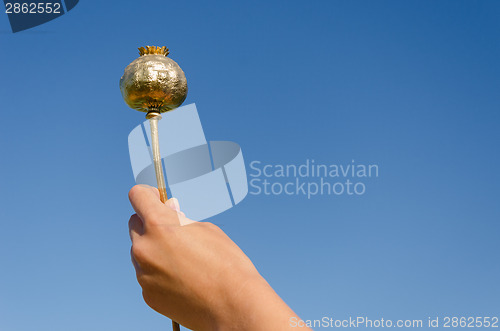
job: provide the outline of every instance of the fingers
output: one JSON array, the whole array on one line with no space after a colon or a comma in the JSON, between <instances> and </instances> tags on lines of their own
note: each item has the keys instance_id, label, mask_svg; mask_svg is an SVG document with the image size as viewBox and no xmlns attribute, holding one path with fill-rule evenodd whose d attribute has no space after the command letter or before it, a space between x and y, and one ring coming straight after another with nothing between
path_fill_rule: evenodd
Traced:
<instances>
[{"instance_id":1,"label":"fingers","mask_svg":"<svg viewBox=\"0 0 500 331\"><path fill-rule=\"evenodd\" d=\"M169 225L167 224L178 225L179 223L175 213L160 201L158 190L152 187L140 185L136 185L129 191L129 198L133 208L142 221L143 221L146 232L149 224L162 224Z\"/></svg>"},{"instance_id":2,"label":"fingers","mask_svg":"<svg viewBox=\"0 0 500 331\"><path fill-rule=\"evenodd\" d=\"M137 214L133 214L130 218L128 223L129 227L129 233L132 243L131 252L130 250L131 260L133 265L135 269L137 274L141 274L141 269L134 256L134 245L136 245L138 241L138 238L144 234L144 228L143 223L139 216Z\"/></svg>"},{"instance_id":3,"label":"fingers","mask_svg":"<svg viewBox=\"0 0 500 331\"><path fill-rule=\"evenodd\" d=\"M130 218L128 223L130 239L133 241L140 236L144 234L144 226L142 221L138 215L137 214L133 214Z\"/></svg>"},{"instance_id":4,"label":"fingers","mask_svg":"<svg viewBox=\"0 0 500 331\"><path fill-rule=\"evenodd\" d=\"M132 263L135 269L137 274L140 274L142 271L133 254L133 250L131 247L130 254Z\"/></svg>"}]
</instances>

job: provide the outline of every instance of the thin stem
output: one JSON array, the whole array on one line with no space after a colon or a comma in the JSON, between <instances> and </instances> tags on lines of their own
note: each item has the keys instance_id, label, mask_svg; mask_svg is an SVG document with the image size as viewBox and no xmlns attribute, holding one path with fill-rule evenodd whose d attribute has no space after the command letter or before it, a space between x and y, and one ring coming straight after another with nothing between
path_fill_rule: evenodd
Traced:
<instances>
[{"instance_id":1,"label":"thin stem","mask_svg":"<svg viewBox=\"0 0 500 331\"><path fill-rule=\"evenodd\" d=\"M161 119L161 115L157 114L159 115L149 117L151 132L151 143L153 154L153 159L156 177L158 189L160 194L160 200L164 203L168 200L165 183L162 166L159 142L158 131L158 120Z\"/></svg>"},{"instance_id":2,"label":"thin stem","mask_svg":"<svg viewBox=\"0 0 500 331\"><path fill-rule=\"evenodd\" d=\"M153 154L153 159L158 189L160 194L160 200L164 203L168 200L162 166L159 142L158 127L158 121L162 118L160 114L153 113L148 115L151 131L151 143ZM172 320L172 327L173 331L180 331L180 327L178 323Z\"/></svg>"}]
</instances>

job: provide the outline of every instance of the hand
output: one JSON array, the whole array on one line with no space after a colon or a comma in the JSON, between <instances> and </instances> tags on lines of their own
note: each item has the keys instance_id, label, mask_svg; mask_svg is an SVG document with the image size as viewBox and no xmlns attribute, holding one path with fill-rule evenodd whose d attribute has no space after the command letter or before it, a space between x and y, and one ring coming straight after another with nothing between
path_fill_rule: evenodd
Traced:
<instances>
[{"instance_id":1,"label":"hand","mask_svg":"<svg viewBox=\"0 0 500 331\"><path fill-rule=\"evenodd\" d=\"M129 222L130 235L132 242L131 254L138 281L142 288L144 300L151 308L188 328L196 330L291 330L290 318L297 316L279 297L258 272L250 260L228 236L218 227L212 223L190 221L179 209L176 199L171 199L165 204L161 203L157 188L142 186L134 186L129 193L130 202L137 214L132 215Z\"/></svg>"}]
</instances>

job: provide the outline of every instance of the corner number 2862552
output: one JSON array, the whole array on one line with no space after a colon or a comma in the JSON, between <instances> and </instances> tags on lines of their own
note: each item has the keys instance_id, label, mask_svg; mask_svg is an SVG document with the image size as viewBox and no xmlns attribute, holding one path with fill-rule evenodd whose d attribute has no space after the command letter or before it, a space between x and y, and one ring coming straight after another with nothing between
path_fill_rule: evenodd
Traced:
<instances>
[{"instance_id":1,"label":"corner number 2862552","mask_svg":"<svg viewBox=\"0 0 500 331\"><path fill-rule=\"evenodd\" d=\"M6 3L6 13L9 14L61 14L61 3Z\"/></svg>"}]
</instances>

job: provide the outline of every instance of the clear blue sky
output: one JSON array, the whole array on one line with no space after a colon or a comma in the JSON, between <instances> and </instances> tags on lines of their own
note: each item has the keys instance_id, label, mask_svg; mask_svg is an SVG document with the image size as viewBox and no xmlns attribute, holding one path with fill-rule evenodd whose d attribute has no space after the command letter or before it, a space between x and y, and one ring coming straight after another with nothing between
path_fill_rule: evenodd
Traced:
<instances>
[{"instance_id":1,"label":"clear blue sky","mask_svg":"<svg viewBox=\"0 0 500 331\"><path fill-rule=\"evenodd\" d=\"M196 102L208 140L231 140L240 143L247 166L254 160L269 163L299 163L309 159L328 164L378 163L380 176L367 182L367 192L361 196L319 196L308 200L302 196L248 196L239 206L212 218L238 243L281 296L303 318L366 316L372 318L425 319L429 316L500 316L500 206L499 202L500 84L500 3L496 1L431 0L383 1L235 1L213 2L189 1L81 1L73 10L58 19L28 31L11 34L6 15L0 13L1 159L0 331L170 330L169 321L144 305L130 260L127 221L132 212L126 193L134 183L127 148L127 133L145 118L124 104L117 84L125 66L138 56L136 48L145 45L166 45L188 77L189 94L185 104Z\"/></svg>"}]
</instances>

